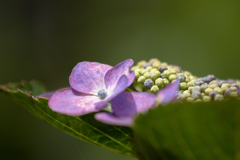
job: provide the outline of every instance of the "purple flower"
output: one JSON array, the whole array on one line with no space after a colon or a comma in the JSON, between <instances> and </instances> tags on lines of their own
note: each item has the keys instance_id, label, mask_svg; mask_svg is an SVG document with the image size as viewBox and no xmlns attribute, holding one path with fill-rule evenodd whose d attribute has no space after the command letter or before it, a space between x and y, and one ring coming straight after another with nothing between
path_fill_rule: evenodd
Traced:
<instances>
[{"instance_id":1,"label":"purple flower","mask_svg":"<svg viewBox=\"0 0 240 160\"><path fill-rule=\"evenodd\" d=\"M69 79L70 84L71 88L66 88L56 91L51 97L48 103L49 107L54 111L60 113L73 116L78 116L90 113L99 111L107 106L106 103L110 101L132 84L134 80L135 76L134 72L130 70L133 64L134 63L132 59L128 59L112 67L106 64L102 64L95 62L81 62L76 65L73 69Z\"/></svg>"},{"instance_id":2,"label":"purple flower","mask_svg":"<svg viewBox=\"0 0 240 160\"><path fill-rule=\"evenodd\" d=\"M102 122L107 124L125 126L129 126L133 125L134 120L136 116L140 113L144 113L148 111L149 109L159 105L159 104L163 105L168 103L174 100L176 97L177 92L179 88L179 80L176 80L176 81L170 84L166 87L157 93L157 95L151 94L147 92L123 92L121 93L111 101L111 105L112 107L113 113L105 112L103 112L95 114L95 119Z\"/></svg>"}]
</instances>

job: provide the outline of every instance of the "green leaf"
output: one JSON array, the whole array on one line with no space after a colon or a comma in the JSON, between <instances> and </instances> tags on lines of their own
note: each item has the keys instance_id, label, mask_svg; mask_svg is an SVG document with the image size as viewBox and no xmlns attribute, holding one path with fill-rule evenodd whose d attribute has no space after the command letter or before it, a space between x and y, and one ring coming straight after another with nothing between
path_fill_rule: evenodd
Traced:
<instances>
[{"instance_id":1,"label":"green leaf","mask_svg":"<svg viewBox=\"0 0 240 160\"><path fill-rule=\"evenodd\" d=\"M0 93L2 93L17 103L22 106L37 117L49 123L59 129L75 137L85 141L108 149L119 153L131 156L135 156L132 150L131 142L132 138L132 131L130 128L107 125L99 122L94 119L94 114L90 114L82 116L76 117L64 115L54 112L48 107L47 102L48 104L48 99L39 97L37 101L32 95L37 95L41 94L45 92L45 90L42 85L35 81L33 81L29 83L26 82L22 82L18 84L14 84L0 85Z\"/></svg>"},{"instance_id":2,"label":"green leaf","mask_svg":"<svg viewBox=\"0 0 240 160\"><path fill-rule=\"evenodd\" d=\"M134 134L133 147L137 155L140 160L236 160L240 159L240 101L235 99L231 99L221 103L181 103L171 104L164 106L160 106L154 109L149 110L148 114L141 115L137 118L133 127Z\"/></svg>"}]
</instances>

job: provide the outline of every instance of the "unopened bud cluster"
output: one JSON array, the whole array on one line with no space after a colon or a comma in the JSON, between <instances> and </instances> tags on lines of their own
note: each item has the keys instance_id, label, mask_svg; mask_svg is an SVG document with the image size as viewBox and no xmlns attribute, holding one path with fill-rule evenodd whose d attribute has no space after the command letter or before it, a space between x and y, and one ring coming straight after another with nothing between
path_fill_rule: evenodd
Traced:
<instances>
[{"instance_id":1,"label":"unopened bud cluster","mask_svg":"<svg viewBox=\"0 0 240 160\"><path fill-rule=\"evenodd\" d=\"M193 75L187 71L183 71L180 66L169 65L165 62L161 62L157 59L152 59L148 62L144 61L140 61L137 65L132 67L132 69L135 73L135 80L133 84L134 89L138 91L148 91L152 93L156 93L170 83L178 79L180 80L179 90L177 94L177 99L182 101L193 102L201 102L218 101L222 101L231 97L239 98L240 94L237 89L239 89L240 81L232 80L222 80L216 79L214 75L209 75L205 77L197 77Z\"/></svg>"}]
</instances>

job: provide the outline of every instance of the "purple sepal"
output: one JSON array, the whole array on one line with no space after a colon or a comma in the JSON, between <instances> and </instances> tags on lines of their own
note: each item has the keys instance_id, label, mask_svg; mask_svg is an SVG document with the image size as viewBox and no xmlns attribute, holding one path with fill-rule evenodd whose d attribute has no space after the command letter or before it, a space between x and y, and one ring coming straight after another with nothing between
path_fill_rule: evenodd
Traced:
<instances>
[{"instance_id":1,"label":"purple sepal","mask_svg":"<svg viewBox=\"0 0 240 160\"><path fill-rule=\"evenodd\" d=\"M112 67L108 65L95 62L80 62L74 67L71 74L69 78L70 86L75 90L82 93L91 94L96 95L99 90L104 89L106 88L104 82L104 77L107 71L112 68Z\"/></svg>"},{"instance_id":2,"label":"purple sepal","mask_svg":"<svg viewBox=\"0 0 240 160\"><path fill-rule=\"evenodd\" d=\"M74 116L78 116L86 114L93 112L97 112L106 107L106 104L96 105L94 104L96 103L100 101L102 101L96 96L83 94L76 91L71 88L65 88L55 92L51 97L48 103L49 107L54 111L59 113Z\"/></svg>"},{"instance_id":3,"label":"purple sepal","mask_svg":"<svg viewBox=\"0 0 240 160\"><path fill-rule=\"evenodd\" d=\"M111 88L116 86L117 83L121 76L126 75L128 79L128 82L127 87L131 85L134 80L135 76L135 75L134 71L130 70L134 62L132 59L128 59L118 64L106 72L106 74L104 78L105 80L106 88L112 90Z\"/></svg>"},{"instance_id":4,"label":"purple sepal","mask_svg":"<svg viewBox=\"0 0 240 160\"><path fill-rule=\"evenodd\" d=\"M150 108L155 107L155 95L147 92L122 92L110 102L112 107L113 113L98 113L94 116L97 120L107 124L125 126L131 126L133 123L136 116L140 113L144 113L150 109Z\"/></svg>"},{"instance_id":5,"label":"purple sepal","mask_svg":"<svg viewBox=\"0 0 240 160\"><path fill-rule=\"evenodd\" d=\"M155 95L147 92L123 92L118 95L118 96L114 98L111 102L112 109L114 114L119 117L131 117L139 113L143 113L147 111L149 109L155 106Z\"/></svg>"},{"instance_id":6,"label":"purple sepal","mask_svg":"<svg viewBox=\"0 0 240 160\"><path fill-rule=\"evenodd\" d=\"M177 92L179 88L180 81L179 80L175 80L175 81L171 83L157 93L156 97L156 101L157 105L161 104L163 105L169 103L175 99L177 94Z\"/></svg>"},{"instance_id":7,"label":"purple sepal","mask_svg":"<svg viewBox=\"0 0 240 160\"><path fill-rule=\"evenodd\" d=\"M131 126L133 123L134 119L130 117L131 118L127 117L118 117L113 114L113 113L102 112L100 113L95 114L95 119L103 123L111 125L126 126Z\"/></svg>"}]
</instances>

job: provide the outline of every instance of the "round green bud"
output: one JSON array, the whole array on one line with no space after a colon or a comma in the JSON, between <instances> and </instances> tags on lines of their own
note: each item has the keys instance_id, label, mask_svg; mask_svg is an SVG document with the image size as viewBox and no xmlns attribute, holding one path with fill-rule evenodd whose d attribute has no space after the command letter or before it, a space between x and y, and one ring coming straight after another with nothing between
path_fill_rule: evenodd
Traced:
<instances>
[{"instance_id":1,"label":"round green bud","mask_svg":"<svg viewBox=\"0 0 240 160\"><path fill-rule=\"evenodd\" d=\"M168 78L171 82L177 78L176 74L171 74Z\"/></svg>"},{"instance_id":2,"label":"round green bud","mask_svg":"<svg viewBox=\"0 0 240 160\"><path fill-rule=\"evenodd\" d=\"M143 69L137 69L136 68L135 73L138 72L141 74L141 70Z\"/></svg>"},{"instance_id":3,"label":"round green bud","mask_svg":"<svg viewBox=\"0 0 240 160\"><path fill-rule=\"evenodd\" d=\"M152 67L157 68L162 64L158 61L156 61L152 63Z\"/></svg>"},{"instance_id":4,"label":"round green bud","mask_svg":"<svg viewBox=\"0 0 240 160\"><path fill-rule=\"evenodd\" d=\"M213 89L220 86L217 85L219 84L211 84L207 86L211 88Z\"/></svg>"},{"instance_id":5,"label":"round green bud","mask_svg":"<svg viewBox=\"0 0 240 160\"><path fill-rule=\"evenodd\" d=\"M217 94L216 96L215 94L214 101L223 101L224 99L223 95Z\"/></svg>"},{"instance_id":6,"label":"round green bud","mask_svg":"<svg viewBox=\"0 0 240 160\"><path fill-rule=\"evenodd\" d=\"M182 94L178 96L177 99L184 100L186 100L189 96L185 94Z\"/></svg>"},{"instance_id":7,"label":"round green bud","mask_svg":"<svg viewBox=\"0 0 240 160\"><path fill-rule=\"evenodd\" d=\"M143 75L147 72L149 71L145 69L142 69L140 73L142 74L140 75Z\"/></svg>"},{"instance_id":8,"label":"round green bud","mask_svg":"<svg viewBox=\"0 0 240 160\"><path fill-rule=\"evenodd\" d=\"M152 72L156 74L158 78L159 77L161 76L161 73L157 70L151 70L150 73Z\"/></svg>"},{"instance_id":9,"label":"round green bud","mask_svg":"<svg viewBox=\"0 0 240 160\"><path fill-rule=\"evenodd\" d=\"M230 84L226 83L225 83L220 86L223 87L229 88L230 86Z\"/></svg>"},{"instance_id":10,"label":"round green bud","mask_svg":"<svg viewBox=\"0 0 240 160\"><path fill-rule=\"evenodd\" d=\"M143 84L144 84L144 83L146 79L144 76L140 76L137 80L138 83Z\"/></svg>"},{"instance_id":11,"label":"round green bud","mask_svg":"<svg viewBox=\"0 0 240 160\"><path fill-rule=\"evenodd\" d=\"M194 85L196 84L191 81L189 81L188 84L189 88L191 85L191 87L196 86Z\"/></svg>"},{"instance_id":12,"label":"round green bud","mask_svg":"<svg viewBox=\"0 0 240 160\"><path fill-rule=\"evenodd\" d=\"M227 88L228 90L228 86L225 85L224 87L222 84L221 89L224 93Z\"/></svg>"},{"instance_id":13,"label":"round green bud","mask_svg":"<svg viewBox=\"0 0 240 160\"><path fill-rule=\"evenodd\" d=\"M203 96L202 100L204 101L202 102L210 102L211 100L210 96Z\"/></svg>"},{"instance_id":14,"label":"round green bud","mask_svg":"<svg viewBox=\"0 0 240 160\"><path fill-rule=\"evenodd\" d=\"M152 58L154 59L150 59L149 62L149 63L153 64L155 62L162 63L156 58Z\"/></svg>"},{"instance_id":15,"label":"round green bud","mask_svg":"<svg viewBox=\"0 0 240 160\"><path fill-rule=\"evenodd\" d=\"M190 72L186 71L183 72L183 73L188 76L192 75Z\"/></svg>"},{"instance_id":16,"label":"round green bud","mask_svg":"<svg viewBox=\"0 0 240 160\"><path fill-rule=\"evenodd\" d=\"M230 97L232 97L237 98L238 97L238 93L236 92L232 92L231 94L230 92Z\"/></svg>"},{"instance_id":17,"label":"round green bud","mask_svg":"<svg viewBox=\"0 0 240 160\"><path fill-rule=\"evenodd\" d=\"M180 85L180 89L184 90L188 89L188 84L185 82L181 82Z\"/></svg>"},{"instance_id":18,"label":"round green bud","mask_svg":"<svg viewBox=\"0 0 240 160\"><path fill-rule=\"evenodd\" d=\"M202 99L196 99L195 102L198 103L203 102Z\"/></svg>"},{"instance_id":19,"label":"round green bud","mask_svg":"<svg viewBox=\"0 0 240 160\"><path fill-rule=\"evenodd\" d=\"M149 66L145 68L149 71L154 68L151 66Z\"/></svg>"},{"instance_id":20,"label":"round green bud","mask_svg":"<svg viewBox=\"0 0 240 160\"><path fill-rule=\"evenodd\" d=\"M205 93L201 93L202 96L206 96L206 94Z\"/></svg>"},{"instance_id":21,"label":"round green bud","mask_svg":"<svg viewBox=\"0 0 240 160\"><path fill-rule=\"evenodd\" d=\"M185 100L188 102L194 102L194 99L191 97L189 97Z\"/></svg>"},{"instance_id":22,"label":"round green bud","mask_svg":"<svg viewBox=\"0 0 240 160\"><path fill-rule=\"evenodd\" d=\"M217 87L213 89L215 90L213 91L217 91L218 93L219 94L223 94L223 91L218 87Z\"/></svg>"},{"instance_id":23,"label":"round green bud","mask_svg":"<svg viewBox=\"0 0 240 160\"><path fill-rule=\"evenodd\" d=\"M138 66L134 66L130 69L134 71L136 70L140 68Z\"/></svg>"},{"instance_id":24,"label":"round green bud","mask_svg":"<svg viewBox=\"0 0 240 160\"><path fill-rule=\"evenodd\" d=\"M190 80L188 76L186 75L185 74L186 80L185 80L187 83L190 82Z\"/></svg>"},{"instance_id":25,"label":"round green bud","mask_svg":"<svg viewBox=\"0 0 240 160\"><path fill-rule=\"evenodd\" d=\"M190 94L190 91L189 90L185 90L184 92L183 90L183 94Z\"/></svg>"},{"instance_id":26,"label":"round green bud","mask_svg":"<svg viewBox=\"0 0 240 160\"><path fill-rule=\"evenodd\" d=\"M191 76L190 74L189 79L192 80L196 79L196 77L192 75Z\"/></svg>"},{"instance_id":27,"label":"round green bud","mask_svg":"<svg viewBox=\"0 0 240 160\"><path fill-rule=\"evenodd\" d=\"M188 88L188 90L191 94L192 93L192 89L195 87L191 86ZM189 84L188 83L188 85L189 85Z\"/></svg>"},{"instance_id":28,"label":"round green bud","mask_svg":"<svg viewBox=\"0 0 240 160\"><path fill-rule=\"evenodd\" d=\"M162 78L158 78L155 80L155 84L160 88L164 87L164 83Z\"/></svg>"},{"instance_id":29,"label":"round green bud","mask_svg":"<svg viewBox=\"0 0 240 160\"><path fill-rule=\"evenodd\" d=\"M151 92L156 94L159 90L159 87L157 85L153 85L150 90Z\"/></svg>"},{"instance_id":30,"label":"round green bud","mask_svg":"<svg viewBox=\"0 0 240 160\"><path fill-rule=\"evenodd\" d=\"M135 72L135 79L137 79L141 76L139 72Z\"/></svg>"},{"instance_id":31,"label":"round green bud","mask_svg":"<svg viewBox=\"0 0 240 160\"><path fill-rule=\"evenodd\" d=\"M157 74L153 73L155 72L150 72L149 74L149 78L153 80L153 81L157 79L158 78Z\"/></svg>"},{"instance_id":32,"label":"round green bud","mask_svg":"<svg viewBox=\"0 0 240 160\"><path fill-rule=\"evenodd\" d=\"M143 67L144 64L147 63L147 62L143 60L143 61L138 62L137 65L137 66L142 67Z\"/></svg>"},{"instance_id":33,"label":"round green bud","mask_svg":"<svg viewBox=\"0 0 240 160\"><path fill-rule=\"evenodd\" d=\"M231 87L229 88L233 90L233 91L237 91L237 87Z\"/></svg>"},{"instance_id":34,"label":"round green bud","mask_svg":"<svg viewBox=\"0 0 240 160\"><path fill-rule=\"evenodd\" d=\"M169 84L169 81L165 78L164 77L163 82L165 86Z\"/></svg>"},{"instance_id":35,"label":"round green bud","mask_svg":"<svg viewBox=\"0 0 240 160\"><path fill-rule=\"evenodd\" d=\"M166 69L163 73L164 77L167 78L171 75L171 71L167 70Z\"/></svg>"},{"instance_id":36,"label":"round green bud","mask_svg":"<svg viewBox=\"0 0 240 160\"><path fill-rule=\"evenodd\" d=\"M158 71L158 69L154 68L149 71L152 72Z\"/></svg>"},{"instance_id":37,"label":"round green bud","mask_svg":"<svg viewBox=\"0 0 240 160\"><path fill-rule=\"evenodd\" d=\"M208 88L206 89L205 90L205 94L208 95L209 95L210 92L214 90L212 88Z\"/></svg>"},{"instance_id":38,"label":"round green bud","mask_svg":"<svg viewBox=\"0 0 240 160\"><path fill-rule=\"evenodd\" d=\"M147 79L150 78L150 72L145 72L143 76Z\"/></svg>"},{"instance_id":39,"label":"round green bud","mask_svg":"<svg viewBox=\"0 0 240 160\"><path fill-rule=\"evenodd\" d=\"M162 62L161 65L163 65L168 66L168 65L166 62Z\"/></svg>"},{"instance_id":40,"label":"round green bud","mask_svg":"<svg viewBox=\"0 0 240 160\"><path fill-rule=\"evenodd\" d=\"M177 70L175 69L170 69L171 74L176 74L177 72Z\"/></svg>"}]
</instances>

